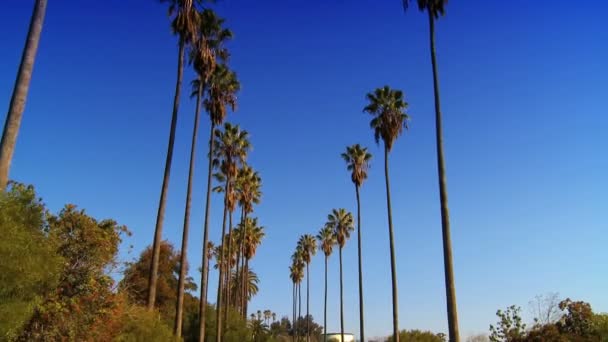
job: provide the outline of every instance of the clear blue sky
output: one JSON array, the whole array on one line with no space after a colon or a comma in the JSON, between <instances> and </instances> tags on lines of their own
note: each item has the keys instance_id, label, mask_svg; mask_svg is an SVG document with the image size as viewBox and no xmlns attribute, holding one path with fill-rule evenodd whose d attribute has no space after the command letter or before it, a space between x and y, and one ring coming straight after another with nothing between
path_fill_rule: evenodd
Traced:
<instances>
[{"instance_id":1,"label":"clear blue sky","mask_svg":"<svg viewBox=\"0 0 608 342\"><path fill-rule=\"evenodd\" d=\"M590 302L597 311L608 311L607 287L608 201L607 116L605 102L608 86L608 33L605 2L547 1L452 1L437 26L437 38L459 315L462 334L487 331L497 309L514 303L525 307L533 296L550 291ZM362 113L365 92L386 84L405 90L412 128L396 142L390 161L396 239L401 327L447 331L434 138L433 103L427 19L414 8L404 15L399 0L261 1L224 0L216 7L234 33L232 65L242 81L238 112L228 118L250 131L254 148L249 161L263 176L263 203L255 210L268 234L251 265L261 278L261 289L249 309L270 309L283 316L291 313L291 285L288 275L289 258L299 234L317 232L332 207L355 209L354 189L339 155L347 144L360 143L369 146L374 156L370 177L362 189L363 236L367 331L369 337L389 334L391 307L388 241L381 149L374 144L368 116ZM152 239L164 162L175 78L177 40L170 34L165 7L152 0L70 1L50 1L30 91L11 172L13 179L34 184L54 212L68 202L76 203L98 218L114 218L134 231L132 255L122 251L123 260L135 257ZM0 14L0 108L7 108L34 1L8 0ZM164 233L164 237L179 245L182 227L193 103L184 95L181 106ZM189 255L192 266L199 267L204 200L205 147L209 127L206 119L201 126ZM356 239L349 241L344 252L346 330L357 333ZM323 262L320 255L311 263L311 311L317 321L322 321ZM330 262L329 330L339 330L337 255ZM221 222L220 197L214 196L210 236L217 241ZM189 69L184 76L187 83L194 77Z\"/></svg>"}]
</instances>

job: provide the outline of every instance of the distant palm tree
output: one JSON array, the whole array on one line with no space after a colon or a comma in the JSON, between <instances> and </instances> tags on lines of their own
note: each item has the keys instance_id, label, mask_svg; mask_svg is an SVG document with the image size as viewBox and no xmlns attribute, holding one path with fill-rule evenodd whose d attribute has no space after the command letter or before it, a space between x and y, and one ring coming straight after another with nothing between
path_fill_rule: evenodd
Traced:
<instances>
[{"instance_id":1,"label":"distant palm tree","mask_svg":"<svg viewBox=\"0 0 608 342\"><path fill-rule=\"evenodd\" d=\"M244 233L245 239L244 252L245 262L243 271L247 274L249 269L249 261L254 257L257 250L265 234L263 226L259 226L257 218L251 218L251 225L245 225L245 229ZM243 296L245 299L244 312L247 312L247 306L250 296L249 288L245 286L245 292Z\"/></svg>"},{"instance_id":2,"label":"distant palm tree","mask_svg":"<svg viewBox=\"0 0 608 342\"><path fill-rule=\"evenodd\" d=\"M171 25L173 33L179 36L177 78L173 106L168 146L163 179L155 228L149 277L148 295L147 306L150 311L154 308L156 297L156 287L158 276L158 269L160 253L160 248L166 202L166 196L168 191L173 152L179 105L183 72L184 57L186 46L196 40L197 32L196 28L199 18L198 11L193 5L192 0L161 0L160 2L169 2L169 15L174 17Z\"/></svg>"},{"instance_id":3,"label":"distant palm tree","mask_svg":"<svg viewBox=\"0 0 608 342\"><path fill-rule=\"evenodd\" d=\"M347 147L346 152L341 155L347 164L347 170L351 172L351 179L355 186L357 205L357 226L358 248L358 260L359 282L359 291L360 337L360 341L365 341L364 326L364 312L362 274L362 257L361 234L361 218L359 189L366 178L367 180L367 172L372 155L367 152L367 148L363 148L358 144Z\"/></svg>"},{"instance_id":4,"label":"distant palm tree","mask_svg":"<svg viewBox=\"0 0 608 342\"><path fill-rule=\"evenodd\" d=\"M11 162L15 147L29 88L38 47L46 11L47 0L36 0L31 18L26 43L22 55L7 115L0 145L0 191L4 191L7 185Z\"/></svg>"},{"instance_id":5,"label":"distant palm tree","mask_svg":"<svg viewBox=\"0 0 608 342\"><path fill-rule=\"evenodd\" d=\"M440 201L442 224L442 232L444 259L444 266L447 310L450 341L458 342L460 340L454 275L448 202L447 179L443 146L443 133L442 116L440 103L439 80L435 47L435 20L444 15L447 0L417 0L420 11L427 11L429 22L429 29L430 49L433 77L435 108L436 138L437 159L440 194ZM403 0L404 7L407 9L409 0Z\"/></svg>"},{"instance_id":6,"label":"distant palm tree","mask_svg":"<svg viewBox=\"0 0 608 342\"><path fill-rule=\"evenodd\" d=\"M333 209L331 213L328 216L327 226L332 228L339 248L340 281L340 310L341 332L341 341L344 341L344 324L343 301L343 289L342 260L342 250L346 242L350 237L350 233L354 230L353 217L351 213L342 208L338 209Z\"/></svg>"},{"instance_id":7,"label":"distant palm tree","mask_svg":"<svg viewBox=\"0 0 608 342\"><path fill-rule=\"evenodd\" d=\"M327 225L325 225L320 231L317 235L317 239L319 243L319 247L323 252L325 256L325 265L324 288L324 341L327 342L327 285L328 263L328 259L331 254L333 250L333 246L337 243L333 228Z\"/></svg>"},{"instance_id":8,"label":"distant palm tree","mask_svg":"<svg viewBox=\"0 0 608 342\"><path fill-rule=\"evenodd\" d=\"M229 123L225 123L223 131L215 130L215 145L218 147L214 151L215 156L214 165L220 165L220 172L215 175L218 180L224 182L223 188L224 196L224 209L222 231L222 237L226 236L226 224L227 212L234 207L236 199L233 189L235 179L237 175L239 165L244 165L248 153L251 147L248 137L247 131L243 130L237 125L234 126ZM221 342L223 325L222 318L222 302L224 285L225 269L228 264L227 254L222 243L220 258L221 259L219 273L217 297L217 302L216 320L217 324L216 331L216 338ZM223 189L218 186L218 190Z\"/></svg>"},{"instance_id":9,"label":"distant palm tree","mask_svg":"<svg viewBox=\"0 0 608 342\"><path fill-rule=\"evenodd\" d=\"M292 257L292 263L289 267L290 274L290 278L292 282L292 327L293 331L292 336L292 341L296 342L295 341L296 337L295 332L295 327L297 307L297 295L296 291L297 287L297 266L295 262Z\"/></svg>"},{"instance_id":10,"label":"distant palm tree","mask_svg":"<svg viewBox=\"0 0 608 342\"><path fill-rule=\"evenodd\" d=\"M364 109L364 111L374 116L370 123L371 128L374 130L374 136L377 143L382 139L384 143L384 150L385 164L384 162L388 218L392 282L393 308L393 338L395 342L399 342L398 317L398 300L396 270L394 239L392 217L388 163L388 156L393 144L397 138L407 126L408 115L404 112L408 104L404 101L403 92L399 90L394 90L386 86L367 94L368 105Z\"/></svg>"},{"instance_id":11,"label":"distant palm tree","mask_svg":"<svg viewBox=\"0 0 608 342\"><path fill-rule=\"evenodd\" d=\"M306 315L308 318L309 314L309 265L313 257L316 253L317 248L316 241L314 236L309 234L303 234L298 242L298 246L300 246L302 250L302 256L306 266L307 292L306 296L307 300L306 309ZM307 320L307 334L306 338L308 342L310 341L310 320Z\"/></svg>"},{"instance_id":12,"label":"distant palm tree","mask_svg":"<svg viewBox=\"0 0 608 342\"><path fill-rule=\"evenodd\" d=\"M174 325L174 334L178 339L181 335L183 316L184 287L186 275L187 252L190 218L190 213L194 171L197 140L202 97L210 77L215 69L217 60L225 62L229 54L224 47L225 41L232 37L232 33L222 27L224 20L215 15L213 11L205 9L200 15L197 40L192 45L190 59L198 76L194 82L192 96L196 97L196 101L191 148L188 180L180 261L178 287L178 295Z\"/></svg>"},{"instance_id":13,"label":"distant palm tree","mask_svg":"<svg viewBox=\"0 0 608 342\"><path fill-rule=\"evenodd\" d=\"M271 316L272 314L272 320L274 324L276 320L276 314L277 313L273 312L272 312Z\"/></svg>"},{"instance_id":14,"label":"distant palm tree","mask_svg":"<svg viewBox=\"0 0 608 342\"><path fill-rule=\"evenodd\" d=\"M304 273L305 263L303 259L303 251L298 244L295 251L292 255L292 262L295 269L296 296L296 306L297 316L294 322L294 335L299 332L298 323L301 318L301 282L304 277ZM298 341L300 336L297 336Z\"/></svg>"}]
</instances>

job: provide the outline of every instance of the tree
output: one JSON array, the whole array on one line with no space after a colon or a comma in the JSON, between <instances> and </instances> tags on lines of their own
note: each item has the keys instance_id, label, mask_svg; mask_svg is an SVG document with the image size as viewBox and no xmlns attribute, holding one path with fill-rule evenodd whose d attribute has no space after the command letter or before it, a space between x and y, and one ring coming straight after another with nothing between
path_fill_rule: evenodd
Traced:
<instances>
[{"instance_id":1,"label":"tree","mask_svg":"<svg viewBox=\"0 0 608 342\"><path fill-rule=\"evenodd\" d=\"M328 257L332 254L333 250L333 246L337 243L335 233L334 235L333 227L326 225L319 231L317 235L317 239L319 243L319 249L322 250L325 256L325 264L324 287L324 315L323 328L324 338L325 342L327 341L327 284L328 262Z\"/></svg>"},{"instance_id":2,"label":"tree","mask_svg":"<svg viewBox=\"0 0 608 342\"><path fill-rule=\"evenodd\" d=\"M388 166L388 155L397 137L403 132L403 127L407 128L408 115L404 112L408 105L404 98L403 92L399 90L394 90L385 85L383 88L378 88L374 91L367 94L368 105L363 110L375 117L370 121L370 126L374 131L374 136L377 144L382 139L384 143L384 150L385 164L384 162L388 218L389 239L391 267L392 287L393 325L393 336L396 342L399 342L398 315L398 304L397 281L393 227Z\"/></svg>"},{"instance_id":3,"label":"tree","mask_svg":"<svg viewBox=\"0 0 608 342\"><path fill-rule=\"evenodd\" d=\"M359 189L367 177L367 172L372 155L367 152L367 148L363 148L358 144L356 144L351 146L347 147L346 152L341 155L347 165L347 170L351 172L351 179L355 186L357 205L357 232L358 254L359 308L360 340L365 342L364 325L364 311L362 275L362 266L361 217Z\"/></svg>"},{"instance_id":4,"label":"tree","mask_svg":"<svg viewBox=\"0 0 608 342\"><path fill-rule=\"evenodd\" d=\"M231 107L233 111L236 109L236 94L240 88L240 86L235 73L231 71L224 65L218 65L214 70L210 77L207 96L204 102L207 111L210 117L211 125L211 129L209 139L208 170L204 226L203 231L203 246L206 246L208 241L208 235L211 193L211 181L215 155L215 127L222 124L227 114L227 107ZM207 299L208 284L206 281L209 270L207 258L207 253L202 253L202 263L203 271L201 274L201 299L199 310L199 317L202 317L199 322L199 342L203 342L205 336Z\"/></svg>"},{"instance_id":5,"label":"tree","mask_svg":"<svg viewBox=\"0 0 608 342\"><path fill-rule=\"evenodd\" d=\"M498 316L499 320L496 326L490 324L490 334L489 339L493 342L511 342L518 341L525 336L526 325L524 324L520 315L521 308L513 305L506 309L506 311L499 310L495 313Z\"/></svg>"},{"instance_id":6,"label":"tree","mask_svg":"<svg viewBox=\"0 0 608 342\"><path fill-rule=\"evenodd\" d=\"M593 317L594 315L590 304L582 301L572 301L569 297L559 303L559 309L565 311L565 313L557 324L560 333L583 338L590 338L593 334Z\"/></svg>"},{"instance_id":7,"label":"tree","mask_svg":"<svg viewBox=\"0 0 608 342\"><path fill-rule=\"evenodd\" d=\"M179 251L174 249L173 245L169 242L165 240L161 242L160 249L157 289L157 297L155 303L155 308L159 310L162 320L170 326L175 317L176 303L178 295L178 281L181 259ZM125 293L131 303L144 306L147 299L147 280L149 276L149 270L148 266L152 257L152 251L151 247L147 247L140 255L136 261L127 263L124 273L124 277L120 282L118 287L121 292ZM190 293L186 292L184 296L187 304L187 311L195 310L196 306L195 302L199 302ZM186 277L184 284L185 291L194 291L198 288L191 277ZM183 267L187 273L188 268L188 263Z\"/></svg>"},{"instance_id":8,"label":"tree","mask_svg":"<svg viewBox=\"0 0 608 342\"><path fill-rule=\"evenodd\" d=\"M460 342L458 323L457 306L453 264L451 237L448 202L447 179L444 153L443 146L443 127L440 101L439 80L435 47L435 22L439 17L445 15L445 10L448 0L417 0L418 6L420 11L427 11L429 22L429 38L433 77L435 114L437 161L439 186L440 190L440 201L442 225L442 234L444 258L444 267L447 304L447 311L450 341ZM410 0L402 0L406 10Z\"/></svg>"},{"instance_id":9,"label":"tree","mask_svg":"<svg viewBox=\"0 0 608 342\"><path fill-rule=\"evenodd\" d=\"M545 295L537 295L534 299L529 302L530 311L533 317L535 325L544 325L554 323L560 319L561 315L561 311L559 308L559 302L560 302L558 293L548 293Z\"/></svg>"},{"instance_id":10,"label":"tree","mask_svg":"<svg viewBox=\"0 0 608 342\"><path fill-rule=\"evenodd\" d=\"M317 248L315 237L309 234L304 234L299 238L298 245L302 251L302 258L306 265L307 290L306 299L307 297L306 311L306 315L309 315L309 280L309 265L313 257L316 253ZM307 326L307 334L306 332L307 342L311 341L310 340L310 333L309 326Z\"/></svg>"},{"instance_id":11,"label":"tree","mask_svg":"<svg viewBox=\"0 0 608 342\"><path fill-rule=\"evenodd\" d=\"M26 324L19 339L23 341L40 340L110 340L110 336L119 326L120 321L116 319L119 307L116 293L112 291L114 282L107 272L116 266L116 256L123 234L130 234L126 227L119 225L113 220L98 221L73 205L66 205L57 216L50 216L48 220L48 230L49 238L56 242L56 252L63 260L57 288L45 296L44 301L36 307L33 315Z\"/></svg>"},{"instance_id":12,"label":"tree","mask_svg":"<svg viewBox=\"0 0 608 342\"><path fill-rule=\"evenodd\" d=\"M343 286L342 263L342 250L346 242L350 237L350 233L354 230L352 214L341 207L340 209L333 209L331 213L328 216L328 220L326 225L332 228L334 233L336 242L339 247L340 283L340 311L341 333L341 341L344 341L344 324L343 301Z\"/></svg>"},{"instance_id":13,"label":"tree","mask_svg":"<svg viewBox=\"0 0 608 342\"><path fill-rule=\"evenodd\" d=\"M23 114L28 93L41 33L46 11L47 0L36 0L32 16L30 22L26 43L23 52L8 111L0 144L0 190L4 191L7 185L10 167Z\"/></svg>"},{"instance_id":14,"label":"tree","mask_svg":"<svg viewBox=\"0 0 608 342\"><path fill-rule=\"evenodd\" d=\"M58 285L63 259L56 252L56 241L48 236L48 220L49 214L42 200L37 197L34 187L18 183L10 182L6 191L0 191L0 234L2 238L0 242L0 279L0 340L11 340L15 338L23 324L30 318L36 306L42 302L43 298L53 291Z\"/></svg>"},{"instance_id":15,"label":"tree","mask_svg":"<svg viewBox=\"0 0 608 342\"><path fill-rule=\"evenodd\" d=\"M305 264L303 258L303 252L301 246L297 245L295 250L291 257L292 261L292 265L290 268L292 281L294 282L294 288L295 292L294 297L294 317L293 322L297 322L297 321L301 316L301 305L300 284L303 279L304 275L304 270ZM294 330L293 335L294 339L299 335L294 324Z\"/></svg>"},{"instance_id":16,"label":"tree","mask_svg":"<svg viewBox=\"0 0 608 342\"><path fill-rule=\"evenodd\" d=\"M168 145L158 210L157 213L152 252L152 259L150 265L147 306L151 311L155 306L159 256L166 202L166 198L168 190L173 153L181 89L185 49L187 45L196 40L196 28L199 17L196 9L193 5L192 0L159 0L162 2L169 2L169 16L174 16L171 26L173 33L179 36L177 76L173 105Z\"/></svg>"},{"instance_id":17,"label":"tree","mask_svg":"<svg viewBox=\"0 0 608 342\"><path fill-rule=\"evenodd\" d=\"M234 208L236 201L234 190L234 182L238 173L238 167L244 165L248 153L251 147L248 137L247 131L241 130L239 126L225 123L223 131L215 130L215 144L217 147L214 151L214 164L219 166L221 172L216 174L216 178L223 183L224 201L224 210L222 230L222 237L226 236L226 220L227 212ZM219 273L217 299L217 316L216 339L222 340L222 303L224 284L225 271L224 267L219 267ZM220 250L219 265L227 265L228 256L222 243Z\"/></svg>"},{"instance_id":18,"label":"tree","mask_svg":"<svg viewBox=\"0 0 608 342\"><path fill-rule=\"evenodd\" d=\"M263 226L259 226L257 218L251 218L250 224L245 224L243 232L245 241L244 244L244 249L243 253L245 262L244 267L242 270L246 276L249 274L249 261L255 256L257 249L265 235ZM251 294L249 286L244 286L244 294L243 292L244 303L243 312L247 312L247 305ZM243 279L243 284L247 285L248 283L247 279Z\"/></svg>"},{"instance_id":19,"label":"tree","mask_svg":"<svg viewBox=\"0 0 608 342\"><path fill-rule=\"evenodd\" d=\"M445 342L444 334L436 334L432 332L428 331L414 330L402 330L399 334L401 341L412 342ZM392 336L388 338L387 342L393 342L394 338Z\"/></svg>"},{"instance_id":20,"label":"tree","mask_svg":"<svg viewBox=\"0 0 608 342\"><path fill-rule=\"evenodd\" d=\"M183 322L183 305L185 289L186 270L183 266L187 261L187 251L189 231L191 202L196 150L201 104L202 98L207 84L215 68L218 59L224 63L228 57L228 53L223 45L227 39L232 38L232 32L222 27L224 20L220 18L211 10L205 9L200 15L196 41L192 45L190 60L197 74L197 78L193 84L193 94L196 98L196 102L191 147L184 220L182 239L177 301L176 306L176 313L174 323L174 334L179 338L181 334Z\"/></svg>"}]
</instances>

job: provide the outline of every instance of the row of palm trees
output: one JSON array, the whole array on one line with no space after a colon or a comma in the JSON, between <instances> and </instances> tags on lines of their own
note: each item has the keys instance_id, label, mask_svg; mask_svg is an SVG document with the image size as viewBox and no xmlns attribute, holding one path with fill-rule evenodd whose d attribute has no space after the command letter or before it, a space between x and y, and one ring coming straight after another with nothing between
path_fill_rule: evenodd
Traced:
<instances>
[{"instance_id":1,"label":"row of palm trees","mask_svg":"<svg viewBox=\"0 0 608 342\"><path fill-rule=\"evenodd\" d=\"M223 341L223 332L227 327L228 310L237 310L245 319L248 301L257 290L257 277L248 265L264 235L264 228L258 225L257 218L249 217L261 197L261 176L246 163L251 146L247 132L236 125L224 123L229 107L233 112L236 108L236 94L241 87L235 73L227 66L230 54L225 45L232 36L231 31L223 26L225 21L204 5L202 0L160 0L168 4L172 30L178 37L178 56L177 77L166 162L156 222L148 292L148 308L153 310L155 302L159 252L172 159L184 66L186 55L197 76L192 82L192 95L196 101L184 219L174 333L179 339L182 330L183 318L184 283L186 276L187 252L194 169L200 112L203 105L210 118L207 189L203 233L203 246L199 316L199 341L205 340L206 309L210 260L214 256L219 274L216 307L216 341ZM209 240L209 227L211 191L223 193L223 217L220 243L215 247ZM233 225L233 215L238 206L241 211L240 223ZM219 185L212 189L212 177Z\"/></svg>"},{"instance_id":2,"label":"row of palm trees","mask_svg":"<svg viewBox=\"0 0 608 342\"><path fill-rule=\"evenodd\" d=\"M408 105L401 90L392 89L388 86L376 89L365 96L368 102L363 111L373 116L369 126L373 129L376 143L384 142L384 162L391 274L393 320L393 341L399 341L398 313L398 294L390 186L389 167L389 154L397 138L408 128L407 124L409 117L406 111ZM442 232L448 324L450 341L460 341L459 336L451 242L447 193L447 183L443 147L443 138L434 32L435 19L444 14L447 0L417 0L419 10L427 12L429 18L431 58L432 63L435 105L436 140L442 226ZM325 288L324 311L324 329L326 329L327 303L327 261L334 245L339 245L340 254L340 315L342 340L344 341L342 267L342 249L353 228L353 215L342 209L334 209L328 217L328 221L318 234L319 244L325 255ZM357 144L348 147L341 157L347 162L347 168L351 173L351 179L355 187L357 206L358 267L360 339L365 342L362 269L361 221L360 188L366 178L371 155L366 149ZM310 248L306 249L305 243L308 239L308 235L303 235L300 239L292 258L290 269L290 277L293 283L293 304L295 317L300 295L300 284L303 278L302 269L306 266L307 280L308 284L308 266L310 262ZM410 0L403 0L404 9L408 8ZM307 315L308 309L309 294L307 285ZM307 342L310 336L307 328Z\"/></svg>"}]
</instances>

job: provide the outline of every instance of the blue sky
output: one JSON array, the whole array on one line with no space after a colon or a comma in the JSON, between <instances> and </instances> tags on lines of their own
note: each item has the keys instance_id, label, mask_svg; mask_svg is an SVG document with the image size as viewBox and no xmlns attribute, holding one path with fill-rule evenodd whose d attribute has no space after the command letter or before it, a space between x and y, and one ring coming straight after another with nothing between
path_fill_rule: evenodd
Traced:
<instances>
[{"instance_id":1,"label":"blue sky","mask_svg":"<svg viewBox=\"0 0 608 342\"><path fill-rule=\"evenodd\" d=\"M515 303L524 307L535 295L552 291L591 303L596 311L608 311L606 263L608 192L606 146L607 117L604 102L608 81L605 15L606 3L555 1L549 5L521 0L507 2L477 0L451 3L436 27L458 305L462 335L487 331L496 310ZM404 90L409 105L410 129L397 141L390 159L399 289L400 327L447 332L434 136L433 103L427 19L414 8L404 15L400 1L247 1L225 0L215 6L235 34L232 63L242 83L238 112L228 118L249 131L254 147L249 161L263 176L263 202L255 211L268 234L251 265L261 278L261 289L249 309L270 309L281 315L290 315L291 285L288 274L289 257L300 234L318 232L331 208L356 209L353 185L339 156L347 144L362 143L374 154L370 177L362 189L365 305L368 337L387 335L391 330L390 268L381 148L375 145L367 114L362 114L365 93L385 84ZM66 202L76 203L98 218L114 218L134 231L131 255L125 246L120 258L131 259L151 243L163 169L174 87L177 49L175 39L170 33L165 8L156 2L111 0L106 2L50 1L10 177L34 185L52 210L59 210ZM10 0L0 15L0 75L0 107L7 108L34 1ZM190 138L194 103L183 95L163 236L178 246L182 228ZM204 198L205 146L209 128L206 118L202 123L195 183L189 258L193 266L199 265ZM356 239L351 240L344 249L346 331L357 332ZM311 312L318 321L322 321L323 259L318 255L311 264ZM329 330L339 330L337 255L330 260ZM218 240L221 221L220 197L214 196L212 206L211 239ZM184 76L188 83L194 76L189 69Z\"/></svg>"}]
</instances>

